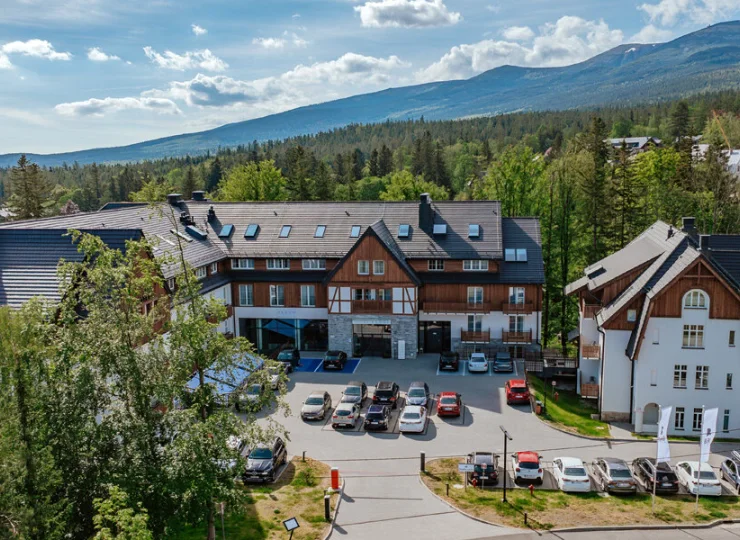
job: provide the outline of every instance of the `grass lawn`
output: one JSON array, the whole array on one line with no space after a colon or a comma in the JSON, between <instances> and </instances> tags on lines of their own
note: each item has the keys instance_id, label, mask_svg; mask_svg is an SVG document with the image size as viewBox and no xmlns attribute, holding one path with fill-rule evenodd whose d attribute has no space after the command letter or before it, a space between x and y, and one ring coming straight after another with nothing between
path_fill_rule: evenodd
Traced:
<instances>
[{"instance_id":1,"label":"grass lawn","mask_svg":"<svg viewBox=\"0 0 740 540\"><path fill-rule=\"evenodd\" d=\"M324 490L330 486L330 469L326 464L308 459L304 464L298 456L290 462L280 478L274 485L249 485L244 488L246 497L244 507L233 510L225 515L224 524L226 538L258 540L285 539L287 535L282 522L291 517L297 517L300 526L293 535L293 540L316 540L324 537L329 525L324 519ZM183 526L169 537L186 540L201 540L206 537L206 524L200 524L192 526ZM217 516L217 537L221 539L221 529L220 516ZM314 480L307 480L305 472L308 468L313 472ZM332 512L335 507L338 495L332 495Z\"/></svg>"},{"instance_id":2,"label":"grass lawn","mask_svg":"<svg viewBox=\"0 0 740 540\"><path fill-rule=\"evenodd\" d=\"M547 405L545 413L541 418L569 431L583 435L610 438L609 426L603 421L591 419L590 415L597 412L595 408L588 406L576 393L563 390L557 390L559 397L557 403L552 397L552 389L550 386L547 390ZM535 376L529 376L530 391L535 395L537 400L544 402L545 383Z\"/></svg>"},{"instance_id":3,"label":"grass lawn","mask_svg":"<svg viewBox=\"0 0 740 540\"><path fill-rule=\"evenodd\" d=\"M426 463L427 474L422 476L424 483L437 495L467 513L491 522L514 527L524 528L524 512L528 513L529 526L538 529L547 529L593 525L598 526L638 524L678 524L703 523L724 518L740 518L740 500L735 497L700 497L699 513L694 513L694 498L690 496L656 497L656 514L651 511L651 498L649 494L639 494L632 496L604 496L596 493L584 494L568 494L558 491L536 491L532 497L526 489L507 490L508 503L503 503L501 489L489 490L453 488L455 484L462 486L463 482L462 476L457 472L457 465L462 461L463 457L430 461ZM446 483L450 483L450 497L445 496Z\"/></svg>"}]
</instances>

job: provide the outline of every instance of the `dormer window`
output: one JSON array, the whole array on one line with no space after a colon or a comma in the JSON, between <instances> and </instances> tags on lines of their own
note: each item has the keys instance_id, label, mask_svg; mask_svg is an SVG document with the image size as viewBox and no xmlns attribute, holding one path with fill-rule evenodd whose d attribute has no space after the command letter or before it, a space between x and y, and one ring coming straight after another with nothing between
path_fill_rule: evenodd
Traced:
<instances>
[{"instance_id":1,"label":"dormer window","mask_svg":"<svg viewBox=\"0 0 740 540\"><path fill-rule=\"evenodd\" d=\"M469 238L479 238L480 236L480 225L476 224L470 224L469 227L469 235L468 233Z\"/></svg>"},{"instance_id":2,"label":"dormer window","mask_svg":"<svg viewBox=\"0 0 740 540\"><path fill-rule=\"evenodd\" d=\"M361 230L361 226L357 225L353 225L351 229L350 236L352 238L358 238L360 235Z\"/></svg>"},{"instance_id":3,"label":"dormer window","mask_svg":"<svg viewBox=\"0 0 740 540\"><path fill-rule=\"evenodd\" d=\"M684 308L693 309L707 309L707 296L703 291L699 290L690 290L684 297Z\"/></svg>"},{"instance_id":4,"label":"dormer window","mask_svg":"<svg viewBox=\"0 0 740 540\"><path fill-rule=\"evenodd\" d=\"M402 224L400 225L399 226L398 233L398 237L401 238L408 238L410 233L410 225L406 224Z\"/></svg>"},{"instance_id":5,"label":"dormer window","mask_svg":"<svg viewBox=\"0 0 740 540\"><path fill-rule=\"evenodd\" d=\"M443 236L447 234L447 225L445 224L435 224L433 227L433 235L436 236Z\"/></svg>"},{"instance_id":6,"label":"dormer window","mask_svg":"<svg viewBox=\"0 0 740 540\"><path fill-rule=\"evenodd\" d=\"M255 224L249 224L244 234L245 238L255 238L259 230L259 225Z\"/></svg>"},{"instance_id":7,"label":"dormer window","mask_svg":"<svg viewBox=\"0 0 740 540\"><path fill-rule=\"evenodd\" d=\"M317 238L323 238L325 234L326 229L326 225L318 225L316 228L314 237Z\"/></svg>"},{"instance_id":8,"label":"dormer window","mask_svg":"<svg viewBox=\"0 0 740 540\"><path fill-rule=\"evenodd\" d=\"M288 238L291 231L292 227L291 225L283 225L280 232L280 238Z\"/></svg>"}]
</instances>

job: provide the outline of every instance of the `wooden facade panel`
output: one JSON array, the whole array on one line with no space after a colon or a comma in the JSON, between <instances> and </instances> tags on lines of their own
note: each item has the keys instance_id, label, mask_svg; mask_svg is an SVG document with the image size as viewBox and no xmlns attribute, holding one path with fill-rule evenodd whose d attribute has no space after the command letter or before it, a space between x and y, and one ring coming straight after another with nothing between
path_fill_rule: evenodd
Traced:
<instances>
[{"instance_id":1,"label":"wooden facade panel","mask_svg":"<svg viewBox=\"0 0 740 540\"><path fill-rule=\"evenodd\" d=\"M399 284L414 284L406 273L382 244L374 236L366 236L361 241L359 245L344 262L332 279L332 284L355 284L359 285L372 284L376 286ZM384 275L373 275L373 261L381 260L385 262ZM358 275L358 262L362 260L369 261L370 275Z\"/></svg>"},{"instance_id":2,"label":"wooden facade panel","mask_svg":"<svg viewBox=\"0 0 740 540\"><path fill-rule=\"evenodd\" d=\"M602 305L607 305L629 287L632 282L636 280L649 265L651 263L647 263L634 269L628 273L606 284L596 291L588 292L583 292L588 303L596 302L596 298L600 299ZM597 297L593 299L592 295Z\"/></svg>"},{"instance_id":3,"label":"wooden facade panel","mask_svg":"<svg viewBox=\"0 0 740 540\"><path fill-rule=\"evenodd\" d=\"M280 285L284 287L284 306L279 307L310 307L327 308L327 291L325 285L318 283L305 283L295 282L293 283L278 283L273 285ZM270 305L270 287L271 283L258 282L253 284L253 294L254 302L252 307L275 307ZM313 285L315 288L315 306L301 306L301 285ZM244 281L232 283L232 296L235 306L239 306L239 285L251 283Z\"/></svg>"},{"instance_id":4,"label":"wooden facade panel","mask_svg":"<svg viewBox=\"0 0 740 540\"><path fill-rule=\"evenodd\" d=\"M631 302L604 325L604 329L619 330L634 330L643 307L644 295L641 294ZM635 321L628 321L628 314L629 310L635 310Z\"/></svg>"},{"instance_id":5,"label":"wooden facade panel","mask_svg":"<svg viewBox=\"0 0 740 540\"><path fill-rule=\"evenodd\" d=\"M494 311L501 311L503 304L509 302L509 284L487 284L481 285L459 284L427 284L419 289L419 296L423 306L423 302L445 302L452 303L459 302L466 303L468 296L468 287L474 286L483 288L483 302L492 305ZM522 285L525 289L525 303L532 302L532 311L541 311L541 302L542 298L540 285Z\"/></svg>"},{"instance_id":6,"label":"wooden facade panel","mask_svg":"<svg viewBox=\"0 0 740 540\"><path fill-rule=\"evenodd\" d=\"M444 271L439 271L440 273L444 272L457 273L463 272L463 260L445 260ZM425 259L412 259L408 261L413 269L418 272L429 272L429 260ZM498 273L499 270L498 261L489 260L489 267L488 272ZM477 272L469 272L473 274Z\"/></svg>"}]
</instances>

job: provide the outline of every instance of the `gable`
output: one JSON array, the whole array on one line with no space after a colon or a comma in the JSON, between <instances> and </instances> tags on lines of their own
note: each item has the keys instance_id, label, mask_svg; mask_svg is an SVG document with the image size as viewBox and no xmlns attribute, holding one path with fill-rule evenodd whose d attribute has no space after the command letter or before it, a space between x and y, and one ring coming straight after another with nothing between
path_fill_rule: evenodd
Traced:
<instances>
[{"instance_id":1,"label":"gable","mask_svg":"<svg viewBox=\"0 0 740 540\"><path fill-rule=\"evenodd\" d=\"M357 243L347 256L339 262L330 276L329 283L348 283L401 284L414 284L413 279L400 265L388 249L379 240L374 234L365 234ZM373 262L377 260L383 260L385 264L385 271L383 275L373 275ZM362 260L369 261L370 269L370 275L358 275L358 262Z\"/></svg>"}]
</instances>

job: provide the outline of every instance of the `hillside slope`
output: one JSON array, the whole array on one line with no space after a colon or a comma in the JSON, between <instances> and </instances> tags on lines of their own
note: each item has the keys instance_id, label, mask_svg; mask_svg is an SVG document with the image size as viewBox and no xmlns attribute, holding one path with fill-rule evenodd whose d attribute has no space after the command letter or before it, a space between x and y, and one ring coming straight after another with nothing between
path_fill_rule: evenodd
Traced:
<instances>
[{"instance_id":1,"label":"hillside slope","mask_svg":"<svg viewBox=\"0 0 740 540\"><path fill-rule=\"evenodd\" d=\"M230 124L206 131L169 137L122 147L94 149L53 155L28 155L40 165L56 165L75 161L82 163L139 160L198 153L257 140L280 139L296 135L317 133L352 123L368 123L424 117L428 119L451 119L479 115L491 115L524 110L546 110L580 108L609 104L632 104L675 98L690 94L738 87L740 83L740 20L709 27L667 43L651 45L622 45L581 63L561 68L526 68L507 66L494 69L467 80L448 81L386 90L304 107L257 119ZM0 166L10 166L18 159L18 154L0 155Z\"/></svg>"}]
</instances>

